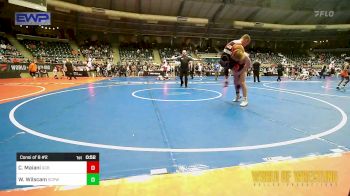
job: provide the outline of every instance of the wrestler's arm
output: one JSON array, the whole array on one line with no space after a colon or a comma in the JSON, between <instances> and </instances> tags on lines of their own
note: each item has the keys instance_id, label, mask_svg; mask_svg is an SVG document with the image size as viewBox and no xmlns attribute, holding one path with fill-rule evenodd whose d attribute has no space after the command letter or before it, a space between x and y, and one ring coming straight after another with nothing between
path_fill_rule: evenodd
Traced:
<instances>
[{"instance_id":1,"label":"wrestler's arm","mask_svg":"<svg viewBox=\"0 0 350 196\"><path fill-rule=\"evenodd\" d=\"M251 65L251 61L248 55L245 55L244 64L244 68L241 70L235 73L235 75L239 75L243 72L246 72Z\"/></svg>"}]
</instances>

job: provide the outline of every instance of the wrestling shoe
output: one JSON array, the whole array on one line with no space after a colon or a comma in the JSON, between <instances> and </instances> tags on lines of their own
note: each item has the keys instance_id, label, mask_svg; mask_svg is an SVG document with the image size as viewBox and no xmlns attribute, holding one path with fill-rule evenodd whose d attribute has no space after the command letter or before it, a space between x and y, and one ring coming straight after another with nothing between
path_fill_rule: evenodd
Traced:
<instances>
[{"instance_id":1,"label":"wrestling shoe","mask_svg":"<svg viewBox=\"0 0 350 196\"><path fill-rule=\"evenodd\" d=\"M231 101L234 102L239 102L239 101L241 97L242 96L236 96L236 98Z\"/></svg>"},{"instance_id":2,"label":"wrestling shoe","mask_svg":"<svg viewBox=\"0 0 350 196\"><path fill-rule=\"evenodd\" d=\"M245 99L241 102L240 106L242 107L246 107L248 104L248 103L247 99Z\"/></svg>"}]
</instances>

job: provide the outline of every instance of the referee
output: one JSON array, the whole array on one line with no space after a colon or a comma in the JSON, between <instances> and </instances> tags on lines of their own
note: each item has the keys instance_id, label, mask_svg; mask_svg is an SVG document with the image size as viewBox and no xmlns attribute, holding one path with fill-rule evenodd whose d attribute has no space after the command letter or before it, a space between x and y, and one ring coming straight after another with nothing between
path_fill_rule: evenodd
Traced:
<instances>
[{"instance_id":1,"label":"referee","mask_svg":"<svg viewBox=\"0 0 350 196\"><path fill-rule=\"evenodd\" d=\"M256 78L259 83L260 81L260 77L259 79L260 73L260 64L261 66L260 62L257 61L253 63L253 71L254 83L256 82Z\"/></svg>"},{"instance_id":2,"label":"referee","mask_svg":"<svg viewBox=\"0 0 350 196\"><path fill-rule=\"evenodd\" d=\"M181 88L185 83L185 88L189 87L188 86L188 74L190 69L189 66L189 62L192 61L196 61L199 59L195 59L193 58L188 56L186 50L182 50L182 55L178 57L174 57L170 59L173 60L180 61L179 72L179 74L181 82ZM183 77L185 77L185 81L183 81Z\"/></svg>"},{"instance_id":3,"label":"referee","mask_svg":"<svg viewBox=\"0 0 350 196\"><path fill-rule=\"evenodd\" d=\"M281 76L283 76L284 67L283 66L280 62L277 67L278 76L277 81L281 81Z\"/></svg>"}]
</instances>

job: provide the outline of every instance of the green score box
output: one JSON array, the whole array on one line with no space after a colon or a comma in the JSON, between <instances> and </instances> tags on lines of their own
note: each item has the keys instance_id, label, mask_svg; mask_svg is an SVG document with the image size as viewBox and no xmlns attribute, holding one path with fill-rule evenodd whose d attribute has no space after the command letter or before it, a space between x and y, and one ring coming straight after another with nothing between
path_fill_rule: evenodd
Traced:
<instances>
[{"instance_id":1,"label":"green score box","mask_svg":"<svg viewBox=\"0 0 350 196\"><path fill-rule=\"evenodd\" d=\"M87 185L99 185L99 174L87 174Z\"/></svg>"}]
</instances>

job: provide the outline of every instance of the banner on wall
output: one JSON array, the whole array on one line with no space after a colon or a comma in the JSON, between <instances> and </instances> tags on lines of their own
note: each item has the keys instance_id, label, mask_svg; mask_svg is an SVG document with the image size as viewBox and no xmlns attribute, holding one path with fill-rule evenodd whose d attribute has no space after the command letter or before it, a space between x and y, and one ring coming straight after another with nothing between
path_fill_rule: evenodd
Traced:
<instances>
[{"instance_id":1,"label":"banner on wall","mask_svg":"<svg viewBox=\"0 0 350 196\"><path fill-rule=\"evenodd\" d=\"M51 13L47 12L16 12L15 15L15 25L51 25Z\"/></svg>"},{"instance_id":2,"label":"banner on wall","mask_svg":"<svg viewBox=\"0 0 350 196\"><path fill-rule=\"evenodd\" d=\"M0 67L1 71L11 71L24 72L28 72L29 63L5 63L4 64L0 64ZM55 66L63 66L60 64L37 64L38 70L42 70L43 69L49 72L51 72Z\"/></svg>"},{"instance_id":3,"label":"banner on wall","mask_svg":"<svg viewBox=\"0 0 350 196\"><path fill-rule=\"evenodd\" d=\"M16 71L23 72L27 72L28 70L29 65L27 64L10 64L9 62L8 67L8 69L6 70L11 71Z\"/></svg>"}]
</instances>

